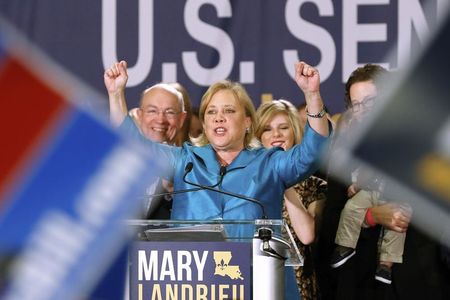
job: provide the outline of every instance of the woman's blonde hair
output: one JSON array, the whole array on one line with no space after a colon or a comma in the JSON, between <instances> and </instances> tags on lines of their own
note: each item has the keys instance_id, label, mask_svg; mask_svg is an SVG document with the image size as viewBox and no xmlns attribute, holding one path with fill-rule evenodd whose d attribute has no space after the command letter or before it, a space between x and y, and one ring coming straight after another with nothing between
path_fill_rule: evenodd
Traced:
<instances>
[{"instance_id":1,"label":"woman's blonde hair","mask_svg":"<svg viewBox=\"0 0 450 300\"><path fill-rule=\"evenodd\" d=\"M202 124L204 124L205 111L213 96L218 92L222 90L228 90L232 92L238 102L244 109L246 117L250 118L251 122L250 126L246 132L244 140L244 148L253 148L261 146L258 141L254 136L256 120L254 105L242 84L228 80L223 80L215 83L210 86L203 96L200 104L199 113L199 118ZM210 142L204 132L199 137L191 139L194 145L199 146L204 146Z\"/></svg>"},{"instance_id":2,"label":"woman's blonde hair","mask_svg":"<svg viewBox=\"0 0 450 300\"><path fill-rule=\"evenodd\" d=\"M286 100L281 99L279 100L275 100L262 104L258 109L256 113L257 120L257 124L255 134L258 139L261 139L265 126L267 125L274 116L281 113L287 116L294 133L294 144L299 144L303 135L303 131L301 128L297 110L293 104Z\"/></svg>"}]
</instances>

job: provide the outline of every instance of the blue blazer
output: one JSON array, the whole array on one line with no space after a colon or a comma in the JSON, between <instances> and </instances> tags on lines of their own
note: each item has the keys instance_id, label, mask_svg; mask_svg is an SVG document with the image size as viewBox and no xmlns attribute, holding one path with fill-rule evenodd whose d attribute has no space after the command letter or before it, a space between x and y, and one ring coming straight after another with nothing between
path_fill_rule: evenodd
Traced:
<instances>
[{"instance_id":1,"label":"blue blazer","mask_svg":"<svg viewBox=\"0 0 450 300\"><path fill-rule=\"evenodd\" d=\"M328 139L318 134L307 124L302 143L286 151L279 147L268 149L261 147L254 149L244 149L229 166L221 184L218 188L223 190L245 195L260 200L264 205L269 218L280 219L284 190L308 177L317 169L320 156ZM131 118L127 117L121 126L121 130L130 135L143 141L150 150L152 156L156 157L169 172L161 176L173 180L175 190L195 188L182 180L186 163L193 162L193 170L186 176L186 180L204 185L215 185L219 180L220 165L211 145L199 147L186 143L181 147L170 146L152 142L142 136ZM206 190L174 195L171 219L181 220L196 220L219 219L231 220L236 219L257 219L262 217L260 206L251 202Z\"/></svg>"}]
</instances>

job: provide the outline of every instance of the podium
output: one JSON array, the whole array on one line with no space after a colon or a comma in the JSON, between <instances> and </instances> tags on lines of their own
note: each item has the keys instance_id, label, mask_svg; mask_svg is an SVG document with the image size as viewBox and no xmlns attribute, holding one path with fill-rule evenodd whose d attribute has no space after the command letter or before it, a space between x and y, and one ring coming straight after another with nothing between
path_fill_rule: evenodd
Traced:
<instances>
[{"instance_id":1,"label":"podium","mask_svg":"<svg viewBox=\"0 0 450 300\"><path fill-rule=\"evenodd\" d=\"M256 300L278 300L284 297L285 266L303 266L303 260L286 223L278 219L258 219L256 220L206 220L202 221L158 220L127 220L126 224L132 231L136 239L130 248L130 299L191 299L220 299L219 293L226 299L244 299L243 293ZM204 283L205 277L216 277L220 280L233 279L233 283L227 284ZM208 256L215 261L210 272L206 272ZM155 287L145 290L145 278L149 279L153 276L151 280ZM187 263L198 264L199 270L192 271ZM202 279L198 286L193 285L195 275ZM242 286L243 278L250 284L247 288ZM165 285L166 290L161 283L165 280L172 283ZM251 276L245 275L248 269ZM177 274L183 277L178 279ZM243 259L238 257L244 255Z\"/></svg>"}]
</instances>

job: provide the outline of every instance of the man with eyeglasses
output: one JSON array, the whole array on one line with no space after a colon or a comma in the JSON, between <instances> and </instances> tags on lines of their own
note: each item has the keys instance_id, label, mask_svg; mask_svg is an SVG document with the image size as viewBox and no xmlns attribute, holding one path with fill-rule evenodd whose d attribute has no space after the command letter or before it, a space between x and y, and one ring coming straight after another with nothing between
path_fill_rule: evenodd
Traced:
<instances>
[{"instance_id":1,"label":"man with eyeglasses","mask_svg":"<svg viewBox=\"0 0 450 300\"><path fill-rule=\"evenodd\" d=\"M135 117L137 124L144 136L153 141L163 143L174 144L176 135L182 128L186 115L182 94L169 84L159 83L143 91ZM126 61L121 61L105 71L104 76L105 85L107 89L110 102L110 119L113 125L119 126L129 112L124 108L120 106L120 99L125 97L125 86L128 79Z\"/></svg>"},{"instance_id":2,"label":"man with eyeglasses","mask_svg":"<svg viewBox=\"0 0 450 300\"><path fill-rule=\"evenodd\" d=\"M171 85L163 83L158 83L143 91L138 108L132 112L132 116L143 135L147 138L155 142L171 144L175 144L176 140L177 134L180 133L187 115L184 106L183 95L176 88ZM110 121L115 126L119 126L123 121L129 112L124 107L120 105L121 100L125 98L125 89L128 78L127 69L127 65L125 61L121 61L114 64L104 72L104 82L109 96L110 114ZM144 210L143 217L151 219L170 219L171 200L170 196L151 197L152 194L165 192L171 189L171 184L164 180L158 181L148 187L146 191L147 196L144 205Z\"/></svg>"},{"instance_id":3,"label":"man with eyeglasses","mask_svg":"<svg viewBox=\"0 0 450 300\"><path fill-rule=\"evenodd\" d=\"M345 87L345 105L350 109L353 114L352 117L360 121L363 116L374 106L377 95L378 94L375 80L379 77L387 74L387 71L379 65L369 64L355 70L349 78Z\"/></svg>"},{"instance_id":4,"label":"man with eyeglasses","mask_svg":"<svg viewBox=\"0 0 450 300\"><path fill-rule=\"evenodd\" d=\"M386 190L389 184L388 180L383 180L384 184L377 185L383 178L371 177L361 167L354 170L353 174L348 174L348 181L357 183L349 185L337 181L332 177L328 177L328 191L316 248L316 270L322 299L394 299L399 300L408 299L449 299L443 286L448 287L448 276L439 257L439 244L423 234L413 226L410 226L411 218L411 209L398 203L383 203L376 201L367 206L361 205L361 200L366 200L373 196L380 197L377 189ZM350 121L351 126L360 126L375 103L380 88L378 78L389 73L379 65L367 64L352 72L345 86L345 100L348 110L346 114L351 114ZM403 234L407 231L401 263L387 259L394 252L378 253L380 232L386 233L388 229ZM357 243L352 245L342 243L342 237L338 237L340 221L346 213L343 208L348 204L362 209L351 216L354 223L358 226ZM355 227L346 227L349 233L345 237L351 236ZM330 160L330 169L341 162ZM336 143L346 143L349 139L339 138ZM393 239L387 239L387 243L392 243ZM345 122L342 127L348 128ZM349 121L344 117L343 122ZM338 268L335 272L332 268Z\"/></svg>"},{"instance_id":5,"label":"man with eyeglasses","mask_svg":"<svg viewBox=\"0 0 450 300\"><path fill-rule=\"evenodd\" d=\"M138 127L146 138L159 143L176 144L178 132L181 134L182 128L187 116L184 105L183 95L174 86L163 83L157 84L143 91L138 108L135 108L129 111L120 105L121 100L125 98L125 89L128 78L126 61L122 61L114 64L104 72L104 82L108 93L110 110L110 122L118 128L129 113L132 118ZM154 182L146 188L142 211L139 216L146 219L169 219L172 205L171 196L166 196L152 197L151 195L158 193L163 193L171 189L170 183L162 179ZM101 287L112 281L116 282L121 275L128 280L128 274L121 273L121 270L125 270L128 265L128 260L127 247L125 247L122 252L114 263L112 268L106 274L99 286L99 290L95 290L92 295L93 298L99 298L103 297L103 291ZM122 294L125 292L119 287L112 287L118 290L116 294Z\"/></svg>"}]
</instances>

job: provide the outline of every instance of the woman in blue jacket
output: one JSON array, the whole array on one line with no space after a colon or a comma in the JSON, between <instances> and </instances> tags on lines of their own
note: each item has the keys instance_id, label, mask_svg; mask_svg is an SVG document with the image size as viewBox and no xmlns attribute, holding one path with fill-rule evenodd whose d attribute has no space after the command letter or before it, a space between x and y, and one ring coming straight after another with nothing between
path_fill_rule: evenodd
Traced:
<instances>
[{"instance_id":1,"label":"woman in blue jacket","mask_svg":"<svg viewBox=\"0 0 450 300\"><path fill-rule=\"evenodd\" d=\"M212 85L202 98L199 115L204 129L203 135L193 140L193 144L186 143L181 147L173 147L150 142L140 135L139 130L127 115L125 110L116 110L122 120L121 129L144 140L170 171L166 176L173 178L174 190L188 189L193 187L182 180L185 168L190 161L193 165L192 171L185 177L188 181L205 185L214 185L219 181L221 165L227 169L219 188L224 190L242 194L259 200L264 204L269 218L281 218L281 200L285 189L306 178L314 171L322 149L329 134L329 127L319 89L320 82L318 70L300 61L296 66L296 82L305 95L308 113L308 123L302 143L285 152L281 148L267 149L259 146L254 138L255 112L252 102L245 90L240 84L228 81L221 81ZM172 212L172 219L253 219L262 217L260 207L254 203L209 191L198 191L198 192L175 195ZM127 82L122 78L127 78L126 63L122 61L105 71L105 80ZM110 106L126 107L124 93L120 92L121 97L110 97ZM143 113L155 113L152 108L138 108L144 110ZM124 90L125 84L116 88ZM166 112L157 110L157 115Z\"/></svg>"},{"instance_id":2,"label":"woman in blue jacket","mask_svg":"<svg viewBox=\"0 0 450 300\"><path fill-rule=\"evenodd\" d=\"M124 89L128 77L126 68L126 64L123 60L104 72L105 85L118 87L114 92L108 88L111 110L115 115L111 117L122 122L120 128L131 135L138 137L148 145L153 154L170 171L163 175L173 180L174 190L188 189L194 187L185 181L210 186L220 182L219 189L244 195L257 199L262 202L269 218L280 219L284 191L298 182L310 176L316 169L320 155L329 135L329 126L319 88L320 80L318 71L304 62L298 62L295 66L295 81L304 93L307 105L308 121L302 143L293 147L288 151L278 148L267 149L260 147L254 137L255 117L255 110L251 100L242 85L228 81L221 81L211 85L203 97L200 105L199 116L203 126L203 134L196 139L192 139L193 144L186 143L181 147L168 146L149 141L139 134L138 128L127 115ZM262 218L261 209L257 204L237 198L205 190L194 192L174 195L171 219L181 220L196 220L219 219L229 220ZM153 107L143 107L141 114L167 114L165 110ZM183 178L187 164L192 165L192 170ZM289 213L292 219L296 217L295 206Z\"/></svg>"}]
</instances>

